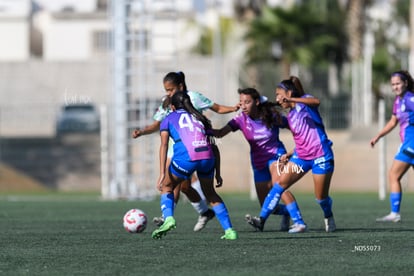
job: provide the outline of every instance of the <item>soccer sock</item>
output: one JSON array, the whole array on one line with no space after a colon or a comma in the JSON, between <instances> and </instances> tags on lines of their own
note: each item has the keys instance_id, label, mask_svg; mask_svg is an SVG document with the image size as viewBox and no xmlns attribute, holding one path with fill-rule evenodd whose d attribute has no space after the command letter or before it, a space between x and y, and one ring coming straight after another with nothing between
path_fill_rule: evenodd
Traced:
<instances>
[{"instance_id":1,"label":"soccer sock","mask_svg":"<svg viewBox=\"0 0 414 276\"><path fill-rule=\"evenodd\" d=\"M191 183L191 186L197 191L200 196L202 200L206 200L206 199L201 187L200 181L197 178L197 180Z\"/></svg>"},{"instance_id":2,"label":"soccer sock","mask_svg":"<svg viewBox=\"0 0 414 276\"><path fill-rule=\"evenodd\" d=\"M280 200L281 195L284 191L284 189L277 183L275 183L272 188L269 192L264 202L260 213L260 217L266 220L273 211L278 204Z\"/></svg>"},{"instance_id":3,"label":"soccer sock","mask_svg":"<svg viewBox=\"0 0 414 276\"><path fill-rule=\"evenodd\" d=\"M402 197L402 193L400 192L396 192L398 193L390 193L390 200L391 208L391 212L398 213L400 212L400 206Z\"/></svg>"},{"instance_id":4,"label":"soccer sock","mask_svg":"<svg viewBox=\"0 0 414 276\"><path fill-rule=\"evenodd\" d=\"M177 204L178 203L174 201L174 211L176 208ZM164 220L165 218L163 214L162 213L161 216Z\"/></svg>"},{"instance_id":5,"label":"soccer sock","mask_svg":"<svg viewBox=\"0 0 414 276\"><path fill-rule=\"evenodd\" d=\"M273 212L272 213L272 214L279 215L289 215L289 211L288 210L284 204L279 204L277 208L275 208Z\"/></svg>"},{"instance_id":6,"label":"soccer sock","mask_svg":"<svg viewBox=\"0 0 414 276\"><path fill-rule=\"evenodd\" d=\"M321 200L317 200L317 201L322 209L324 213L324 217L327 218L331 217L333 215L332 210L332 200L329 196L326 198Z\"/></svg>"},{"instance_id":7,"label":"soccer sock","mask_svg":"<svg viewBox=\"0 0 414 276\"><path fill-rule=\"evenodd\" d=\"M194 203L195 202L191 202L191 204L193 207L200 215L206 212L207 210L208 212L208 206L205 200L202 199L201 201Z\"/></svg>"},{"instance_id":8,"label":"soccer sock","mask_svg":"<svg viewBox=\"0 0 414 276\"><path fill-rule=\"evenodd\" d=\"M228 211L224 203L220 203L212 207L214 212L215 212L216 216L222 227L225 230L232 228L232 226L229 215Z\"/></svg>"},{"instance_id":9,"label":"soccer sock","mask_svg":"<svg viewBox=\"0 0 414 276\"><path fill-rule=\"evenodd\" d=\"M301 224L305 224L302 218L300 210L298 205L296 201L291 203L287 205L286 204L286 209L287 209L291 218L293 222L294 223Z\"/></svg>"},{"instance_id":10,"label":"soccer sock","mask_svg":"<svg viewBox=\"0 0 414 276\"><path fill-rule=\"evenodd\" d=\"M167 194L162 194L160 200L161 209L163 218L165 219L168 217L173 216L174 212L174 197L173 193L165 193Z\"/></svg>"}]
</instances>

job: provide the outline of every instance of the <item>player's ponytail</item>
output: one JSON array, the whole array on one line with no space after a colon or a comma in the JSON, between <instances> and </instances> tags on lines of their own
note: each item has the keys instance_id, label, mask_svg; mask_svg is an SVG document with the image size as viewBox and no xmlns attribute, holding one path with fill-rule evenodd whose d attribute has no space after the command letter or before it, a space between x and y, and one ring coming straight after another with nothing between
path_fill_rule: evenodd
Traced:
<instances>
[{"instance_id":1,"label":"player's ponytail","mask_svg":"<svg viewBox=\"0 0 414 276\"><path fill-rule=\"evenodd\" d=\"M281 88L286 91L291 91L291 97L297 97L295 98L301 97L305 94L301 83L298 77L292 76L288 79L284 80L279 83L277 87L280 88Z\"/></svg>"},{"instance_id":2,"label":"player's ponytail","mask_svg":"<svg viewBox=\"0 0 414 276\"><path fill-rule=\"evenodd\" d=\"M183 72L181 71L177 71L179 72L170 72L164 76L163 82L170 82L176 86L182 85L182 88L183 92L188 92L187 86L185 80L185 76Z\"/></svg>"},{"instance_id":3,"label":"player's ponytail","mask_svg":"<svg viewBox=\"0 0 414 276\"><path fill-rule=\"evenodd\" d=\"M171 98L171 104L177 109L183 109L190 113L191 114L203 124L206 131L212 129L212 126L211 121L200 112L196 109L194 107L188 94L182 91L177 91Z\"/></svg>"}]
</instances>

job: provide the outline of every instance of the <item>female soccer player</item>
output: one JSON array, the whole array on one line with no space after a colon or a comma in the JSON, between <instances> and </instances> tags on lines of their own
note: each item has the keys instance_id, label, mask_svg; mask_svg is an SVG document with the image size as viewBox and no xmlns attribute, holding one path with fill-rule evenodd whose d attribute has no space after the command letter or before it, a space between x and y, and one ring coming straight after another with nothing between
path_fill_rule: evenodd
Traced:
<instances>
[{"instance_id":1,"label":"female soccer player","mask_svg":"<svg viewBox=\"0 0 414 276\"><path fill-rule=\"evenodd\" d=\"M241 113L227 123L229 124L218 130L213 130L214 137L222 137L233 131L241 130L250 147L250 153L256 191L259 201L261 207L266 197L273 184L279 182L280 176L284 164L280 161L280 157L287 152L283 144L279 139L279 128L283 127L287 127L287 121L276 109L276 104L269 102L261 96L257 90L253 88L247 88L245 89L239 89ZM307 227L303 220L297 203L292 193L288 191L282 194L282 199L287 205L280 204L274 214L283 215L281 226L282 231L289 231L289 233L298 233L305 232ZM250 215L246 215L246 219L249 224L252 224L252 219ZM294 223L289 229L289 213Z\"/></svg>"},{"instance_id":2,"label":"female soccer player","mask_svg":"<svg viewBox=\"0 0 414 276\"><path fill-rule=\"evenodd\" d=\"M401 222L400 207L402 198L401 179L408 169L414 164L413 135L413 126L414 120L413 107L414 95L412 91L414 82L408 71L397 71L391 74L391 87L396 96L394 101L392 114L390 119L384 127L370 142L371 146L374 147L378 140L389 133L399 124L400 126L400 137L402 144L394 158L392 165L388 173L388 177L390 184L390 200L391 212L387 215L383 217L377 218L378 222Z\"/></svg>"},{"instance_id":3,"label":"female soccer player","mask_svg":"<svg viewBox=\"0 0 414 276\"><path fill-rule=\"evenodd\" d=\"M325 232L332 232L336 230L336 227L332 211L332 200L329 196L330 183L334 169L334 159L333 152L331 148L332 143L328 138L320 115L317 108L320 104L320 100L308 94L305 94L299 79L297 77L291 76L290 78L279 83L276 89L276 101L284 108L289 110L287 117L290 130L291 130L295 144L295 148L293 152L283 155L281 160L289 160L285 167L278 183L274 183L264 202L261 210L260 217L254 217L252 221L255 228L262 229L266 220L279 203L281 196L288 188L299 180L310 170L312 170L314 185L315 198L324 212Z\"/></svg>"},{"instance_id":4,"label":"female soccer player","mask_svg":"<svg viewBox=\"0 0 414 276\"><path fill-rule=\"evenodd\" d=\"M147 135L155 132L159 130L161 122L171 111L169 104L170 99L176 91L184 91L188 94L195 108L200 112L207 109L210 109L217 113L222 114L238 111L238 106L225 106L215 103L198 92L192 91L188 91L185 80L185 76L183 72L170 72L163 78L163 83L167 96L157 110L153 117L154 121L152 124L140 129L135 129L132 133L132 138L137 138L143 135ZM176 204L178 203L180 191L184 193L190 201L193 207L199 214L198 220L194 227L194 231L201 231L210 219L214 218L214 213L208 206L204 199L200 188L200 184L196 176L194 176L191 185L177 185L174 191L174 199ZM153 220L156 225L160 226L164 221L162 217L155 217ZM216 177L218 185L221 185L222 180L218 170L216 172ZM173 150L169 150L169 156L170 158Z\"/></svg>"},{"instance_id":5,"label":"female soccer player","mask_svg":"<svg viewBox=\"0 0 414 276\"><path fill-rule=\"evenodd\" d=\"M209 120L193 107L188 93L183 92L177 92L172 96L171 101L174 111L167 116L161 123L160 130L161 137L160 154L160 174L158 182L158 187L161 192L161 198L160 203L164 219L164 223L151 234L154 239L159 239L163 236L170 230L176 227L176 223L174 217L174 198L173 191L176 186L185 182L189 183L191 179L191 175L196 171L200 181L201 188L207 200L211 204L216 216L225 232L221 239L234 240L238 238L237 232L233 229L227 209L222 199L215 191L214 186L215 159L211 144L211 139L206 135L206 131L211 130L211 124ZM173 156L169 165L167 167L167 155L169 136L174 140L173 152Z\"/></svg>"}]
</instances>

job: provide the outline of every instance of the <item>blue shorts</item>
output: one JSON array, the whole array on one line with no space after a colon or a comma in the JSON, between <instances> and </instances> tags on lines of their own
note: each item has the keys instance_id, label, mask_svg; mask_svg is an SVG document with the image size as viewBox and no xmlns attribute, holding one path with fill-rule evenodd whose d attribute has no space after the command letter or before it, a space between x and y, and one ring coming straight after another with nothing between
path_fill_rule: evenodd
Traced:
<instances>
[{"instance_id":1,"label":"blue shorts","mask_svg":"<svg viewBox=\"0 0 414 276\"><path fill-rule=\"evenodd\" d=\"M400 147L399 150L395 156L394 159L399 161L404 162L409 164L414 165L414 148L409 145L411 144L407 143L403 143Z\"/></svg>"},{"instance_id":2,"label":"blue shorts","mask_svg":"<svg viewBox=\"0 0 414 276\"><path fill-rule=\"evenodd\" d=\"M186 180L191 179L191 175L196 171L199 178L214 178L215 166L215 158L193 161L178 159L178 160L173 157L170 164L169 169L172 174L178 177Z\"/></svg>"},{"instance_id":3,"label":"blue shorts","mask_svg":"<svg viewBox=\"0 0 414 276\"><path fill-rule=\"evenodd\" d=\"M286 153L287 152L283 149L284 150L279 150L277 154L272 158L267 161L267 166L261 169L256 169L252 163L253 173L255 183L259 182L263 182L270 181L271 179L271 174L269 168L272 163L278 161L282 155Z\"/></svg>"},{"instance_id":4,"label":"blue shorts","mask_svg":"<svg viewBox=\"0 0 414 276\"><path fill-rule=\"evenodd\" d=\"M332 173L334 170L334 163L333 154L328 154L324 156L311 160L304 160L298 157L296 153L295 151L292 157L288 160L298 166L295 168L286 168L291 171L293 170L299 173L300 172L305 172L305 173L312 169L312 173L315 174L325 174Z\"/></svg>"}]
</instances>

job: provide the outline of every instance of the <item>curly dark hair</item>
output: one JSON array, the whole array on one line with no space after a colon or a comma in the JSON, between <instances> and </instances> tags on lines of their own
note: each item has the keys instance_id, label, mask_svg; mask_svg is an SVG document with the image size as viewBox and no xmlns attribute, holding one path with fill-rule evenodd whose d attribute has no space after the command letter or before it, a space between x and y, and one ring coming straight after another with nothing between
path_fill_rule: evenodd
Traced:
<instances>
[{"instance_id":1,"label":"curly dark hair","mask_svg":"<svg viewBox=\"0 0 414 276\"><path fill-rule=\"evenodd\" d=\"M399 76L403 81L407 81L407 90L410 91L414 92L413 89L414 85L414 81L412 77L408 71L404 70L399 70L401 71L396 71L391 74L391 77L395 76Z\"/></svg>"}]
</instances>

